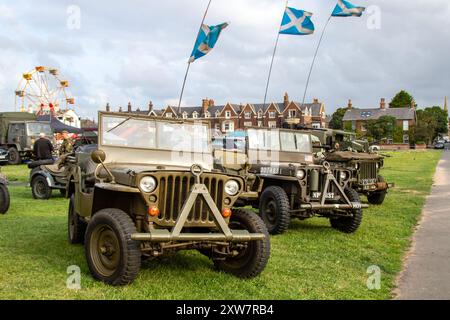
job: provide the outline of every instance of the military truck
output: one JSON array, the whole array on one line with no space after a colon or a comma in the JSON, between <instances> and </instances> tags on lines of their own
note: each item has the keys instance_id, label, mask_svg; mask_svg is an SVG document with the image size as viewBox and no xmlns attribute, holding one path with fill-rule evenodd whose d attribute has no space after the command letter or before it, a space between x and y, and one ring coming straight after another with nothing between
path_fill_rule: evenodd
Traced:
<instances>
[{"instance_id":1,"label":"military truck","mask_svg":"<svg viewBox=\"0 0 450 320\"><path fill-rule=\"evenodd\" d=\"M6 176L4 176L0 171L0 214L6 214L9 209L10 201L10 197L7 185L7 181Z\"/></svg>"},{"instance_id":2,"label":"military truck","mask_svg":"<svg viewBox=\"0 0 450 320\"><path fill-rule=\"evenodd\" d=\"M41 132L46 134L49 138L53 136L52 130L49 122L37 121L36 115L22 112L5 112L0 114L0 146L9 150L9 164L20 164L22 160L31 158L33 153L32 147L34 142L39 136Z\"/></svg>"},{"instance_id":3,"label":"military truck","mask_svg":"<svg viewBox=\"0 0 450 320\"><path fill-rule=\"evenodd\" d=\"M252 206L259 209L259 213L271 234L280 234L287 230L292 218L298 218L302 220L316 216L328 218L333 228L345 233L351 233L356 231L360 225L362 218L362 209L368 206L361 204L358 193L349 186L351 172L344 168L336 168L325 162L320 165L314 164L311 136L310 132L300 132L295 130L279 129L249 128L247 131L245 153L237 149L219 148L215 149L216 167L227 173L238 173L245 177L246 185L246 192L242 193L237 204L241 206Z\"/></svg>"},{"instance_id":4,"label":"military truck","mask_svg":"<svg viewBox=\"0 0 450 320\"><path fill-rule=\"evenodd\" d=\"M349 169L352 173L352 177L350 183L351 186L360 193L366 195L369 203L379 205L383 203L389 188L394 186L393 182L388 184L380 174L380 170L384 164L384 157L376 153L369 152L369 146L366 141L356 140L356 134L339 130L325 129L311 129L311 133L315 138L314 149L318 162L327 161L341 167Z\"/></svg>"},{"instance_id":5,"label":"military truck","mask_svg":"<svg viewBox=\"0 0 450 320\"><path fill-rule=\"evenodd\" d=\"M270 244L267 230L262 220L252 211L232 208L244 189L244 179L236 175L226 174L214 170L208 123L180 121L119 113L100 112L98 149L93 151L80 147L76 153L76 166L70 179L67 195L70 199L68 214L68 237L71 244L84 242L86 257L90 272L95 278L112 285L122 285L132 282L138 274L142 259L160 257L182 250L193 249L212 259L216 268L242 278L255 277L264 270L270 255Z\"/></svg>"}]
</instances>

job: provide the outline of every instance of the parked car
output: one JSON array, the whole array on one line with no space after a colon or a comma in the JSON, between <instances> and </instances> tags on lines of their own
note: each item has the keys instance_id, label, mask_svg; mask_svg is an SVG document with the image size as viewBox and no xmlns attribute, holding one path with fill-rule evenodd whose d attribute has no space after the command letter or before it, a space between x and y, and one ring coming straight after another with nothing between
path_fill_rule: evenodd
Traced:
<instances>
[{"instance_id":1,"label":"parked car","mask_svg":"<svg viewBox=\"0 0 450 320\"><path fill-rule=\"evenodd\" d=\"M7 180L5 176L0 172L0 214L5 214L9 210L10 202L10 197L7 185Z\"/></svg>"},{"instance_id":2,"label":"parked car","mask_svg":"<svg viewBox=\"0 0 450 320\"><path fill-rule=\"evenodd\" d=\"M0 147L0 165L3 165L8 164L9 160L9 153L7 149Z\"/></svg>"},{"instance_id":3,"label":"parked car","mask_svg":"<svg viewBox=\"0 0 450 320\"><path fill-rule=\"evenodd\" d=\"M434 146L434 149L444 149L445 147L446 142L443 140L439 140L435 142L433 146Z\"/></svg>"}]
</instances>

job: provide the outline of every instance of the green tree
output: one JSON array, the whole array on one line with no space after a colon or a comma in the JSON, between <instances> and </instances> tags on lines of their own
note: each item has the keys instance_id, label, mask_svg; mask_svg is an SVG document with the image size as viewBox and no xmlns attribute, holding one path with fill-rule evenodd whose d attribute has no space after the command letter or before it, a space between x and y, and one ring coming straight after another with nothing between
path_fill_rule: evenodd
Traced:
<instances>
[{"instance_id":1,"label":"green tree","mask_svg":"<svg viewBox=\"0 0 450 320\"><path fill-rule=\"evenodd\" d=\"M338 108L333 114L329 125L331 129L343 130L344 129L343 122L343 118L345 114L348 109L346 108Z\"/></svg>"},{"instance_id":2,"label":"green tree","mask_svg":"<svg viewBox=\"0 0 450 320\"><path fill-rule=\"evenodd\" d=\"M371 138L375 141L379 141L384 139L393 138L395 128L396 124L396 120L395 117L389 116L383 116L376 120L371 120L367 121L366 126L367 132L367 136Z\"/></svg>"},{"instance_id":3,"label":"green tree","mask_svg":"<svg viewBox=\"0 0 450 320\"><path fill-rule=\"evenodd\" d=\"M399 108L410 107L415 99L409 93L404 90L402 90L396 94L392 99L389 105L390 108Z\"/></svg>"},{"instance_id":4,"label":"green tree","mask_svg":"<svg viewBox=\"0 0 450 320\"><path fill-rule=\"evenodd\" d=\"M446 134L448 131L448 112L437 106L429 108L422 109L417 111L417 122L414 134L415 142L424 142L430 145L436 137L440 134Z\"/></svg>"}]
</instances>

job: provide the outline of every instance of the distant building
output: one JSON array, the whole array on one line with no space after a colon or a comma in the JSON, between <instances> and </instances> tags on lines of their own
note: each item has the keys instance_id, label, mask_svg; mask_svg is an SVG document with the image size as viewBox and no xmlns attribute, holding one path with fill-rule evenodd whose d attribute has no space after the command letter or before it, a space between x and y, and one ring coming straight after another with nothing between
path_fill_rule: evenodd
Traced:
<instances>
[{"instance_id":1,"label":"distant building","mask_svg":"<svg viewBox=\"0 0 450 320\"><path fill-rule=\"evenodd\" d=\"M224 133L240 130L253 126L277 128L281 128L284 122L292 124L302 124L306 126L317 128L325 128L326 124L325 104L316 99L311 103L302 104L294 101L290 101L287 92L282 102L277 103L273 102L265 105L260 103L249 103L241 104L227 103L223 105L215 105L214 100L206 98L202 100L201 106L189 107L182 107L179 115L177 108L172 106L168 106L162 110L155 110L150 102L149 108L145 110L132 110L131 104L128 104L127 112L179 119L198 119L210 122L212 129L219 130ZM112 111L108 103L107 110ZM122 108L119 108L119 112L124 112Z\"/></svg>"},{"instance_id":2,"label":"distant building","mask_svg":"<svg viewBox=\"0 0 450 320\"><path fill-rule=\"evenodd\" d=\"M366 126L368 120L376 120L383 116L391 116L395 118L398 126L402 128L403 132L403 143L409 143L409 132L410 128L414 127L417 121L415 105L409 107L399 108L390 108L386 106L385 98L382 97L379 108L355 108L350 99L348 105L347 110L343 118L344 128L349 129L353 131L363 133L367 131Z\"/></svg>"}]
</instances>

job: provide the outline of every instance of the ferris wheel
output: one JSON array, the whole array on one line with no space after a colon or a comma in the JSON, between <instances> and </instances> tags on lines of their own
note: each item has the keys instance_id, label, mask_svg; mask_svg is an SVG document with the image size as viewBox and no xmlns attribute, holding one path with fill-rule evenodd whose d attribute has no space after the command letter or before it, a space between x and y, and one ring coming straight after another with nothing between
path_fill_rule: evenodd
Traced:
<instances>
[{"instance_id":1,"label":"ferris wheel","mask_svg":"<svg viewBox=\"0 0 450 320\"><path fill-rule=\"evenodd\" d=\"M39 115L46 114L51 114L53 115L61 111L62 108L69 109L69 105L74 105L75 99L70 94L68 90L69 86L69 80L62 80L59 74L59 70L55 68L49 68L42 66L37 66L31 71L23 74L16 91L15 92L15 107L20 106L20 111L25 112L34 112Z\"/></svg>"}]
</instances>

